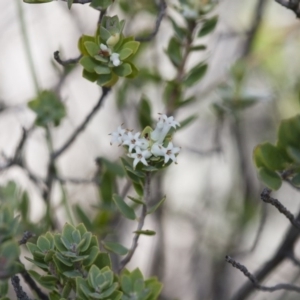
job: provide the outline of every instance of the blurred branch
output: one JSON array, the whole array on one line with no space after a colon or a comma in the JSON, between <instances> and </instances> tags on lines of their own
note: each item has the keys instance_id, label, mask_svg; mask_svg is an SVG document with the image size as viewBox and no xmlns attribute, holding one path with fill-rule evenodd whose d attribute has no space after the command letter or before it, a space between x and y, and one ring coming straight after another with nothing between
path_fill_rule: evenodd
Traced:
<instances>
[{"instance_id":1,"label":"blurred branch","mask_svg":"<svg viewBox=\"0 0 300 300\"><path fill-rule=\"evenodd\" d=\"M76 58L65 60L63 60L60 58L59 51L55 51L53 55L54 55L54 58L56 62L63 66L68 66L66 65L74 64L78 63L82 56L83 55L80 55Z\"/></svg>"},{"instance_id":2,"label":"blurred branch","mask_svg":"<svg viewBox=\"0 0 300 300\"><path fill-rule=\"evenodd\" d=\"M80 178L73 178L63 177L56 175L55 174L54 179L58 181L62 184L68 184L66 183L77 184L97 184L99 185L101 183L99 179L100 178L94 177L90 179Z\"/></svg>"},{"instance_id":3,"label":"blurred branch","mask_svg":"<svg viewBox=\"0 0 300 300\"><path fill-rule=\"evenodd\" d=\"M28 296L23 290L22 286L20 284L20 280L18 276L14 275L13 277L12 275L11 281L16 295L18 300L31 300Z\"/></svg>"},{"instance_id":4,"label":"blurred branch","mask_svg":"<svg viewBox=\"0 0 300 300\"><path fill-rule=\"evenodd\" d=\"M93 1L91 0L73 0L73 4L85 4L90 3ZM62 0L60 1L67 2L67 0L66 0Z\"/></svg>"},{"instance_id":5,"label":"blurred branch","mask_svg":"<svg viewBox=\"0 0 300 300\"><path fill-rule=\"evenodd\" d=\"M82 132L93 117L100 108L103 102L110 90L110 88L104 87L102 89L102 94L99 100L96 105L92 110L86 117L82 124L78 126L70 137L65 143L62 147L53 153L51 159L54 160L58 158L63 152L69 148L76 139L78 135Z\"/></svg>"},{"instance_id":6,"label":"blurred branch","mask_svg":"<svg viewBox=\"0 0 300 300\"><path fill-rule=\"evenodd\" d=\"M261 281L271 273L287 256L292 251L295 244L299 237L299 229L295 227L291 224L287 231L283 236L283 240L275 253L272 258L267 261L255 274L257 281ZM240 300L244 299L253 292L254 288L253 283L247 282L242 286L232 298L231 300ZM296 217L296 221L299 222L300 220L300 211Z\"/></svg>"},{"instance_id":7,"label":"blurred branch","mask_svg":"<svg viewBox=\"0 0 300 300\"><path fill-rule=\"evenodd\" d=\"M49 299L47 295L40 289L32 278L26 270L23 270L21 274L24 280L31 289L31 290L35 292L39 298L37 299L43 300L47 300Z\"/></svg>"},{"instance_id":8,"label":"blurred branch","mask_svg":"<svg viewBox=\"0 0 300 300\"><path fill-rule=\"evenodd\" d=\"M148 36L144 37L138 37L137 36L136 41L143 42L148 42L152 40L155 37L159 30L163 17L165 16L167 5L165 1L166 0L160 0L159 6L159 10L156 21L155 26L153 30Z\"/></svg>"},{"instance_id":9,"label":"blurred branch","mask_svg":"<svg viewBox=\"0 0 300 300\"><path fill-rule=\"evenodd\" d=\"M235 256L240 255L246 255L252 253L256 248L258 244L262 234L264 226L265 226L267 217L267 212L266 205L263 205L262 208L262 212L258 229L257 230L255 238L253 243L250 249L245 251L235 253Z\"/></svg>"},{"instance_id":10,"label":"blurred branch","mask_svg":"<svg viewBox=\"0 0 300 300\"><path fill-rule=\"evenodd\" d=\"M300 18L300 1L298 0L276 0L274 1L280 4L286 8L291 10L295 13L297 18Z\"/></svg>"},{"instance_id":11,"label":"blurred branch","mask_svg":"<svg viewBox=\"0 0 300 300\"><path fill-rule=\"evenodd\" d=\"M27 242L30 238L35 236L36 235L28 231L25 231L23 234L22 238L18 241L19 245L22 245L27 243Z\"/></svg>"},{"instance_id":12,"label":"blurred branch","mask_svg":"<svg viewBox=\"0 0 300 300\"><path fill-rule=\"evenodd\" d=\"M300 222L296 220L293 214L284 206L282 204L280 201L270 196L271 192L272 191L266 188L262 191L261 195L261 199L266 203L268 203L272 205L277 208L278 211L286 216L286 218L290 220L291 224L297 228L298 229L300 229Z\"/></svg>"},{"instance_id":13,"label":"blurred branch","mask_svg":"<svg viewBox=\"0 0 300 300\"><path fill-rule=\"evenodd\" d=\"M252 22L252 24L249 31L248 32L247 39L244 46L242 57L246 57L250 52L252 50L252 46L257 33L262 21L262 19L265 9L267 2L267 0L258 0L257 3Z\"/></svg>"},{"instance_id":14,"label":"blurred branch","mask_svg":"<svg viewBox=\"0 0 300 300\"><path fill-rule=\"evenodd\" d=\"M261 291L272 292L280 290L284 290L293 291L300 293L300 287L294 285L288 284L279 284L272 286L266 286L260 285L258 281L255 276L250 273L246 267L233 259L229 256L226 256L226 261L239 270L250 280L255 288Z\"/></svg>"},{"instance_id":15,"label":"blurred branch","mask_svg":"<svg viewBox=\"0 0 300 300\"><path fill-rule=\"evenodd\" d=\"M143 199L145 203L142 207L141 215L140 215L136 231L139 231L143 229L144 224L147 213L147 203L149 203L150 197L150 174L151 173L147 172L144 187L144 199ZM127 263L129 263L132 257L133 256L138 245L138 241L140 236L140 234L136 232L133 238L132 245L127 254L120 263L119 270L119 274L123 269Z\"/></svg>"}]
</instances>

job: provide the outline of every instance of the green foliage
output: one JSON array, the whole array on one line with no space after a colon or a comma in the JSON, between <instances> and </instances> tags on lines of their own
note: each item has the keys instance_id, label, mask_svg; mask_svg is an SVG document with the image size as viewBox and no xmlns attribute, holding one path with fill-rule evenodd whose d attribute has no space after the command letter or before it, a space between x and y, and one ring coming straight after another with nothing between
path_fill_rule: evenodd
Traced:
<instances>
[{"instance_id":1,"label":"green foliage","mask_svg":"<svg viewBox=\"0 0 300 300\"><path fill-rule=\"evenodd\" d=\"M300 163L300 147L298 142L300 137L300 115L282 121L278 130L278 137L276 145L273 145L267 142L259 145L254 149L253 156L261 180L270 188L276 190L280 188L283 179L291 180L291 183L297 186L299 185ZM281 174L287 174L282 177Z\"/></svg>"},{"instance_id":2,"label":"green foliage","mask_svg":"<svg viewBox=\"0 0 300 300\"><path fill-rule=\"evenodd\" d=\"M23 0L24 3L33 4L41 4L51 2L54 0Z\"/></svg>"},{"instance_id":3,"label":"green foliage","mask_svg":"<svg viewBox=\"0 0 300 300\"><path fill-rule=\"evenodd\" d=\"M50 91L42 91L36 99L32 100L28 103L28 107L36 113L36 120L35 122L37 126L46 127L50 125L58 126L63 118L64 118L66 114L66 110L64 105L54 92Z\"/></svg>"},{"instance_id":4,"label":"green foliage","mask_svg":"<svg viewBox=\"0 0 300 300\"><path fill-rule=\"evenodd\" d=\"M218 20L218 16L215 16L211 18L206 20L205 21L202 26L200 30L199 29L198 37L202 37L207 35L211 33L215 28L217 24Z\"/></svg>"},{"instance_id":5,"label":"green foliage","mask_svg":"<svg viewBox=\"0 0 300 300\"><path fill-rule=\"evenodd\" d=\"M162 284L158 282L156 278L149 278L148 280L144 280L142 273L139 269L135 269L134 271L130 272L126 270L122 273L120 281L121 281L121 288L123 292L122 300L132 300L136 299L141 300L153 300L157 299L157 298L160 293L162 288Z\"/></svg>"},{"instance_id":6,"label":"green foliage","mask_svg":"<svg viewBox=\"0 0 300 300\"><path fill-rule=\"evenodd\" d=\"M122 33L124 25L124 21L119 21L118 16L111 17L105 16L102 21L101 25L95 36L89 36L83 35L79 40L78 45L79 49L83 56L80 61L80 63L83 67L83 77L93 82L97 81L97 85L109 87L113 85L117 82L119 77L134 78L138 72L132 61L139 47L139 42L135 41L133 37L125 37ZM94 6L107 6L109 1L93 1L91 5Z\"/></svg>"}]
</instances>

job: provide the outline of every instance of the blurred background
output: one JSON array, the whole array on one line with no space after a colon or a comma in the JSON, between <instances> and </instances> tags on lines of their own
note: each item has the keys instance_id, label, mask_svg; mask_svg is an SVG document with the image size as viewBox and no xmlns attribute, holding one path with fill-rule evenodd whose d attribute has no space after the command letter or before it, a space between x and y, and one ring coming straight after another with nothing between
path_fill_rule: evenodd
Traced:
<instances>
[{"instance_id":1,"label":"blurred background","mask_svg":"<svg viewBox=\"0 0 300 300\"><path fill-rule=\"evenodd\" d=\"M222 0L212 14L219 14L219 20L215 31L200 41L208 46L205 51L192 53L187 63L187 69L196 61L205 60L210 67L202 81L186 92L196 96L197 101L177 111L175 118L179 122L196 113L197 118L174 135L174 144L182 148L176 165L172 165L152 182L151 195L167 195L164 205L156 214L147 218L145 227L158 233L153 237L142 236L137 250L128 268L140 267L146 276L156 275L164 282L163 299L231 299L247 280L241 273L225 262L225 255L230 255L243 262L252 273L258 270L275 252L289 226L288 221L273 208L262 203L260 196L263 187L258 180L252 158L253 147L264 141L276 142L276 129L280 121L299 112L300 44L300 23L292 12L274 1ZM53 59L53 53L58 49L63 60L79 56L77 41L82 34L93 35L100 13L86 5L73 5L69 11L65 2L57 1L41 5L28 5L19 0L0 1L0 133L1 166L13 155L22 135L22 128L30 129L36 117L26 104L36 96L36 83L43 89L57 89L67 108L67 116L59 127L51 129L54 149L59 148L92 109L101 94L101 88L81 77L82 68L79 64L64 78L60 67ZM114 87L97 114L71 147L59 157L57 164L64 191L58 183L54 184L51 196L51 201L59 229L69 219L61 205L64 196L72 209L79 204L89 218L97 223L99 212L99 185L91 180L99 168L95 160L98 156L117 163L124 153L122 147L110 146L110 134L120 125L137 130L141 129L136 114L142 97L147 97L152 105L152 120L157 120L158 114L167 112L162 100L166 81L174 78L175 70L164 52L174 31L167 17L163 20L157 36L150 42L144 44L137 60L137 65L156 74L156 81L139 81L131 90L121 81ZM30 220L37 223L46 210L40 191L44 189L42 179L37 185L23 168L15 166L1 171L0 181L3 186L11 180L30 195ZM120 8L116 2L109 10L109 15L117 14L126 20L126 35L138 35L153 28L157 12L147 1L126 0L127 5L137 8L127 11ZM46 178L49 157L44 129L35 127L27 141L23 153L27 169L38 178ZM252 101L250 105L233 113L230 109L220 112L219 107L226 107L228 98L235 84L233 66L238 60L242 61L245 77L240 92ZM283 282L291 282L300 285L300 270L291 261L285 261L265 278L264 284L271 285ZM294 214L299 207L299 193L284 184L279 192L273 194ZM135 223L119 219L113 224L123 245L130 247ZM248 299L296 299L298 294L278 292L273 293L253 292ZM119 190L135 194L124 178L118 181ZM177 17L169 1L166 15ZM81 221L74 209L72 213L77 222ZM27 56L29 50L33 59L32 64ZM300 255L299 245L294 255Z\"/></svg>"}]
</instances>

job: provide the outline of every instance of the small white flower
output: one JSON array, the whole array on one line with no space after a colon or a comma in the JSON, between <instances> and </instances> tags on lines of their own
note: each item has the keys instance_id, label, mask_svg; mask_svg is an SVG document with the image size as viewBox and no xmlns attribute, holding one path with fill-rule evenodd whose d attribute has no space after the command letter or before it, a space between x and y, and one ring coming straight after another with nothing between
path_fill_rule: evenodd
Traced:
<instances>
[{"instance_id":1,"label":"small white flower","mask_svg":"<svg viewBox=\"0 0 300 300\"><path fill-rule=\"evenodd\" d=\"M172 142L170 142L167 147L167 148L162 147L162 150L164 153L165 160L164 161L165 165L171 158L172 161L176 163L177 162L175 154L179 153L180 152L180 148L178 147L174 147Z\"/></svg>"},{"instance_id":2,"label":"small white flower","mask_svg":"<svg viewBox=\"0 0 300 300\"><path fill-rule=\"evenodd\" d=\"M172 127L176 129L176 126L180 126L180 124L176 121L175 121L173 116L169 117L168 118L165 114L160 116L159 120L155 129L151 134L151 139L159 143L163 143L163 141L167 134L171 128Z\"/></svg>"},{"instance_id":3,"label":"small white flower","mask_svg":"<svg viewBox=\"0 0 300 300\"><path fill-rule=\"evenodd\" d=\"M116 131L110 134L111 136L111 140L110 144L112 145L114 143L118 143L119 147L124 141L124 137L125 139L127 135L127 130L124 129L120 126L119 126Z\"/></svg>"},{"instance_id":4,"label":"small white flower","mask_svg":"<svg viewBox=\"0 0 300 300\"><path fill-rule=\"evenodd\" d=\"M139 162L141 162L145 165L148 166L148 164L146 160L147 159L152 155L150 151L146 150L142 150L138 147L135 148L136 153L132 153L128 154L129 157L134 158L133 164L134 170Z\"/></svg>"},{"instance_id":5,"label":"small white flower","mask_svg":"<svg viewBox=\"0 0 300 300\"><path fill-rule=\"evenodd\" d=\"M147 140L148 139L143 138L139 139L139 147L143 150L144 150L148 149L149 145L149 141Z\"/></svg>"},{"instance_id":6,"label":"small white flower","mask_svg":"<svg viewBox=\"0 0 300 300\"><path fill-rule=\"evenodd\" d=\"M114 66L118 66L122 63L121 62L119 58L119 54L117 53L112 53L110 57L110 59L112 62Z\"/></svg>"},{"instance_id":7,"label":"small white flower","mask_svg":"<svg viewBox=\"0 0 300 300\"><path fill-rule=\"evenodd\" d=\"M141 132L138 132L133 135L132 132L128 132L126 136L124 136L123 146L124 145L130 146L129 147L129 152L131 153L133 149L137 148L135 147L140 147L141 143L141 139L139 139L140 133Z\"/></svg>"},{"instance_id":8,"label":"small white flower","mask_svg":"<svg viewBox=\"0 0 300 300\"><path fill-rule=\"evenodd\" d=\"M165 152L163 150L163 146L157 143L154 143L151 148L151 153L155 156L165 156Z\"/></svg>"}]
</instances>

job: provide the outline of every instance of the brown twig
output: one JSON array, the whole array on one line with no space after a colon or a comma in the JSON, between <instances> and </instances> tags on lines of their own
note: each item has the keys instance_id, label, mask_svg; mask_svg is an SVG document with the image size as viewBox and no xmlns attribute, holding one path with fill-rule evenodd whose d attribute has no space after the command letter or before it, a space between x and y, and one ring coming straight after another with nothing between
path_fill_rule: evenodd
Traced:
<instances>
[{"instance_id":1,"label":"brown twig","mask_svg":"<svg viewBox=\"0 0 300 300\"><path fill-rule=\"evenodd\" d=\"M148 42L152 40L157 34L159 30L163 18L164 18L166 11L167 5L165 1L166 0L160 0L159 9L159 13L158 13L154 29L153 30L148 36L144 37L138 37L137 36L136 41L143 42Z\"/></svg>"},{"instance_id":2,"label":"brown twig","mask_svg":"<svg viewBox=\"0 0 300 300\"><path fill-rule=\"evenodd\" d=\"M85 4L90 3L93 1L91 0L74 0L73 3L74 4ZM62 0L60 1L67 2L67 0L66 0Z\"/></svg>"},{"instance_id":3,"label":"brown twig","mask_svg":"<svg viewBox=\"0 0 300 300\"><path fill-rule=\"evenodd\" d=\"M28 296L23 290L22 286L20 284L20 280L18 276L14 275L15 276L12 276L11 280L16 296L18 300L31 300Z\"/></svg>"},{"instance_id":4,"label":"brown twig","mask_svg":"<svg viewBox=\"0 0 300 300\"><path fill-rule=\"evenodd\" d=\"M260 284L255 276L249 272L247 268L243 265L236 261L232 258L230 256L226 256L226 261L239 270L250 280L255 288L261 291L270 292L274 292L279 290L283 290L294 291L300 293L300 287L294 285L281 283L273 286L265 286Z\"/></svg>"},{"instance_id":5,"label":"brown twig","mask_svg":"<svg viewBox=\"0 0 300 300\"><path fill-rule=\"evenodd\" d=\"M35 236L36 235L28 231L25 231L23 234L22 238L18 241L19 245L22 245L27 243L27 242L30 238Z\"/></svg>"},{"instance_id":6,"label":"brown twig","mask_svg":"<svg viewBox=\"0 0 300 300\"><path fill-rule=\"evenodd\" d=\"M141 215L140 215L136 231L139 231L143 229L144 224L147 213L147 203L149 202L150 196L150 173L146 173L146 178L144 188L144 200L145 204L142 207ZM119 270L119 274L123 269L130 261L135 252L136 249L138 245L138 242L140 235L139 233L136 233L133 238L132 244L130 249L126 256L124 258L120 263Z\"/></svg>"},{"instance_id":7,"label":"brown twig","mask_svg":"<svg viewBox=\"0 0 300 300\"><path fill-rule=\"evenodd\" d=\"M300 229L300 222L296 220L293 214L284 206L282 204L280 201L270 196L271 192L272 191L266 188L262 191L261 195L261 199L266 203L268 203L272 205L277 208L278 211L286 216L286 217L291 223L294 226L298 229Z\"/></svg>"},{"instance_id":8,"label":"brown twig","mask_svg":"<svg viewBox=\"0 0 300 300\"><path fill-rule=\"evenodd\" d=\"M99 100L96 105L86 117L84 121L78 126L70 137L64 144L61 148L54 152L51 159L54 160L58 158L64 151L68 149L71 144L75 141L77 137L85 128L100 108L103 102L110 90L110 88L104 87L102 89L102 94Z\"/></svg>"},{"instance_id":9,"label":"brown twig","mask_svg":"<svg viewBox=\"0 0 300 300\"><path fill-rule=\"evenodd\" d=\"M292 10L296 15L297 18L300 18L300 1L298 0L276 0L274 1L280 4L288 9Z\"/></svg>"},{"instance_id":10,"label":"brown twig","mask_svg":"<svg viewBox=\"0 0 300 300\"><path fill-rule=\"evenodd\" d=\"M54 55L54 58L56 62L65 67L66 66L71 64L75 64L78 63L82 56L83 55L80 55L76 58L65 60L63 60L60 58L59 51L55 51L53 55Z\"/></svg>"},{"instance_id":11,"label":"brown twig","mask_svg":"<svg viewBox=\"0 0 300 300\"><path fill-rule=\"evenodd\" d=\"M28 285L31 289L31 290L35 292L38 297L38 299L43 300L49 300L49 297L45 294L44 293L37 285L26 270L24 270L21 274L24 280Z\"/></svg>"}]
</instances>

